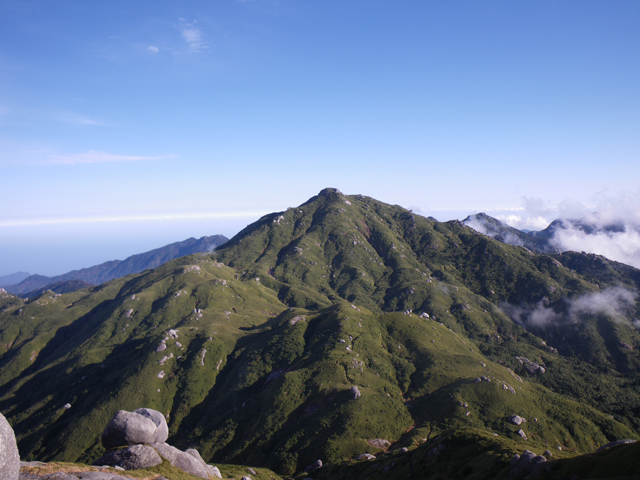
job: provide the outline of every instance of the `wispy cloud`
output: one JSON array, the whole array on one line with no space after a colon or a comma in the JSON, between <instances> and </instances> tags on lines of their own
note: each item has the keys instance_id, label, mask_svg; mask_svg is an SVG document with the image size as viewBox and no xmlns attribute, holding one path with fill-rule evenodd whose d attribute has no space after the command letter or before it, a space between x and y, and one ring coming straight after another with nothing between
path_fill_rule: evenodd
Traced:
<instances>
[{"instance_id":1,"label":"wispy cloud","mask_svg":"<svg viewBox=\"0 0 640 480\"><path fill-rule=\"evenodd\" d=\"M125 222L158 221L193 220L210 219L258 218L268 213L264 211L240 211L238 212L209 212L187 213L157 214L125 215L100 216L90 217L57 217L35 218L4 219L0 218L0 227L13 227L47 225L78 224L101 223L120 223Z\"/></svg>"},{"instance_id":2,"label":"wispy cloud","mask_svg":"<svg viewBox=\"0 0 640 480\"><path fill-rule=\"evenodd\" d=\"M92 151L73 154L61 155L51 155L48 159L43 161L42 163L49 164L63 164L67 165L84 164L91 164L113 162L126 162L150 160L162 160L176 158L176 155L156 156L144 156L122 155L113 154L106 152Z\"/></svg>"},{"instance_id":3,"label":"wispy cloud","mask_svg":"<svg viewBox=\"0 0 640 480\"><path fill-rule=\"evenodd\" d=\"M179 28L181 32L183 38L189 46L190 50L197 52L207 49L208 45L204 42L203 38L203 34L200 28L196 25L197 21L190 22L186 22L186 20L181 17Z\"/></svg>"},{"instance_id":4,"label":"wispy cloud","mask_svg":"<svg viewBox=\"0 0 640 480\"><path fill-rule=\"evenodd\" d=\"M548 305L548 300L545 299L535 305L523 306L516 306L505 303L500 306L515 322L526 327L542 328L575 325L583 321L587 317L597 315L603 315L621 323L631 323L627 318L632 318L635 311L635 303L638 293L620 287L613 287L602 291L586 294L572 300L564 298L559 310L555 310ZM640 326L634 321L633 323L636 327Z\"/></svg>"},{"instance_id":5,"label":"wispy cloud","mask_svg":"<svg viewBox=\"0 0 640 480\"><path fill-rule=\"evenodd\" d=\"M55 119L61 122L67 123L75 125L86 126L110 126L109 124L99 120L82 115L69 112L61 112L54 115Z\"/></svg>"},{"instance_id":6,"label":"wispy cloud","mask_svg":"<svg viewBox=\"0 0 640 480\"><path fill-rule=\"evenodd\" d=\"M159 52L159 48L155 46L150 45L149 47L148 45L148 51L155 53L157 53Z\"/></svg>"}]
</instances>

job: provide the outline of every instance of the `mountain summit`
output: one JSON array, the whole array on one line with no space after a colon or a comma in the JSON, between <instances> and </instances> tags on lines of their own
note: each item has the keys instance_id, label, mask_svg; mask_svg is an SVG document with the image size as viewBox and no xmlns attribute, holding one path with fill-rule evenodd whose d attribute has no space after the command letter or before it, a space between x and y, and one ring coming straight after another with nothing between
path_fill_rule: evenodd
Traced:
<instances>
[{"instance_id":1,"label":"mountain summit","mask_svg":"<svg viewBox=\"0 0 640 480\"><path fill-rule=\"evenodd\" d=\"M557 257L503 244L456 221L442 223L362 195L344 195L336 189L325 189L302 205L262 217L212 253L195 254L170 261L156 269L118 279L85 291L59 295L49 292L28 301L4 293L0 303L0 407L13 424L22 454L29 458L89 461L103 454L99 432L118 409L133 411L143 405L164 413L169 424L169 442L181 448L196 446L206 460L266 466L285 474L300 472L318 460L335 464L360 454L376 455L401 449L426 449L421 461L430 464L434 455L462 444L484 459L494 469L508 468L503 453L550 449L570 456L622 438L637 438L640 425L639 359L640 337L634 326L637 299L630 287L638 284L638 270L616 270L606 259L581 256L584 262L598 263L587 276L565 267ZM452 461L450 469L473 468L469 461Z\"/></svg>"}]
</instances>

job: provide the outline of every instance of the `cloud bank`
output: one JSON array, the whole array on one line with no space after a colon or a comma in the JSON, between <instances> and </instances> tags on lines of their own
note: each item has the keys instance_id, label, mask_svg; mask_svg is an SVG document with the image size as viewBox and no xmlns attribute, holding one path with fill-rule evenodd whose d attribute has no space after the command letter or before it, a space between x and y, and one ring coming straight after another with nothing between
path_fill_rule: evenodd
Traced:
<instances>
[{"instance_id":1,"label":"cloud bank","mask_svg":"<svg viewBox=\"0 0 640 480\"><path fill-rule=\"evenodd\" d=\"M501 309L515 322L527 328L538 328L559 327L578 324L586 317L594 315L604 315L621 323L632 324L628 319L635 311L635 304L637 293L621 287L607 288L601 292L590 293L573 300L564 298L564 308L558 312L548 306L548 300L544 299L533 306L516 306L509 304L501 304ZM640 328L640 323L637 319L631 322L636 328Z\"/></svg>"},{"instance_id":2,"label":"cloud bank","mask_svg":"<svg viewBox=\"0 0 640 480\"><path fill-rule=\"evenodd\" d=\"M495 215L498 220L516 229L543 230L555 219L560 219L548 241L549 250L586 252L605 256L609 259L640 268L640 194L635 196L629 195L614 198L602 196L596 199L594 207L586 207L581 203L567 201L555 206L548 205L540 199L523 198L524 206L522 213L512 213L508 215ZM481 233L494 237L495 233L482 224L468 224ZM515 245L521 245L521 241L511 238L505 242Z\"/></svg>"}]
</instances>

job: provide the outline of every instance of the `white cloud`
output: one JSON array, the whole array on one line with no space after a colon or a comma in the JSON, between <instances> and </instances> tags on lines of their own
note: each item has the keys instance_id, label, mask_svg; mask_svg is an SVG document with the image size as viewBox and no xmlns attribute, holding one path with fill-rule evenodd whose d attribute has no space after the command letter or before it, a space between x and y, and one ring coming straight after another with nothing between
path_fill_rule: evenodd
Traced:
<instances>
[{"instance_id":1,"label":"white cloud","mask_svg":"<svg viewBox=\"0 0 640 480\"><path fill-rule=\"evenodd\" d=\"M640 269L640 227L628 223L619 225L620 230L600 230L588 232L569 222L564 221L563 228L558 228L550 243L561 251L574 251L592 253L605 256L609 259L628 264ZM591 224L597 228L597 224Z\"/></svg>"},{"instance_id":2,"label":"white cloud","mask_svg":"<svg viewBox=\"0 0 640 480\"><path fill-rule=\"evenodd\" d=\"M258 212L256 211L247 212L240 211L236 212L209 212L187 213L159 214L131 215L122 215L91 217L56 217L38 218L0 219L0 227L13 227L47 225L77 224L100 223L110 223L129 222L152 221L195 220L208 219L258 218L268 213L263 211Z\"/></svg>"},{"instance_id":3,"label":"white cloud","mask_svg":"<svg viewBox=\"0 0 640 480\"><path fill-rule=\"evenodd\" d=\"M629 195L614 198L602 196L598 198L596 207L588 208L577 202L565 202L559 206L559 218L570 220L579 220L579 222L564 221L551 240L552 245L562 251L568 250L598 254L613 260L631 265L640 269L640 198Z\"/></svg>"},{"instance_id":4,"label":"white cloud","mask_svg":"<svg viewBox=\"0 0 640 480\"><path fill-rule=\"evenodd\" d=\"M196 21L191 23L187 23L184 19L180 18L180 28L182 36L189 46L190 50L198 52L208 48L207 44L203 40L203 34L201 30L195 25Z\"/></svg>"},{"instance_id":5,"label":"white cloud","mask_svg":"<svg viewBox=\"0 0 640 480\"><path fill-rule=\"evenodd\" d=\"M521 230L525 229L530 230L541 230L547 227L550 222L546 217L538 216L524 215L526 216L512 214L510 215L496 215L495 218L508 225L514 228Z\"/></svg>"},{"instance_id":6,"label":"white cloud","mask_svg":"<svg viewBox=\"0 0 640 480\"><path fill-rule=\"evenodd\" d=\"M155 46L150 46L152 45L148 46L148 49L150 52L157 53L159 52L159 48Z\"/></svg>"},{"instance_id":7,"label":"white cloud","mask_svg":"<svg viewBox=\"0 0 640 480\"><path fill-rule=\"evenodd\" d=\"M631 323L628 319L634 311L634 305L638 293L619 287L605 289L601 291L583 295L574 300L564 299L564 308L557 312L552 308L548 306L546 301L542 301L535 305L523 307L504 304L500 307L517 323L526 327L545 328L552 326L556 327L577 324L590 315L604 315L618 322L625 323Z\"/></svg>"},{"instance_id":8,"label":"white cloud","mask_svg":"<svg viewBox=\"0 0 640 480\"><path fill-rule=\"evenodd\" d=\"M110 126L106 123L83 115L77 114L70 112L61 112L55 115L56 119L59 121L71 124L83 126Z\"/></svg>"},{"instance_id":9,"label":"white cloud","mask_svg":"<svg viewBox=\"0 0 640 480\"><path fill-rule=\"evenodd\" d=\"M558 219L563 220L550 240L550 246L561 251L574 251L592 253L604 256L612 260L628 264L640 269L640 194L615 197L598 196L594 199L593 206L587 207L580 202L566 201L556 205L548 204L541 199L527 197L523 198L524 208L520 211L514 210L508 213L498 214L487 213L504 223L520 230L526 229L537 231L545 229L552 221ZM477 230L489 235L480 225L471 225Z\"/></svg>"},{"instance_id":10,"label":"white cloud","mask_svg":"<svg viewBox=\"0 0 640 480\"><path fill-rule=\"evenodd\" d=\"M42 163L49 164L64 164L68 165L83 164L90 164L110 162L124 162L148 160L161 160L173 158L177 158L175 155L161 156L142 156L120 155L90 150L92 151L73 154L61 155L51 155L48 160L46 160Z\"/></svg>"}]
</instances>

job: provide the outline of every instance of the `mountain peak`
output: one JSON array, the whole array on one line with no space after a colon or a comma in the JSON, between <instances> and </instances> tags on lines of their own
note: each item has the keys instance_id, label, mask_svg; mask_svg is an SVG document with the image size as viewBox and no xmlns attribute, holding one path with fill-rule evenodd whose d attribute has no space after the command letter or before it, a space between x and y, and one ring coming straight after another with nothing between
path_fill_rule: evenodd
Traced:
<instances>
[{"instance_id":1,"label":"mountain peak","mask_svg":"<svg viewBox=\"0 0 640 480\"><path fill-rule=\"evenodd\" d=\"M341 191L336 188L328 187L329 188L325 188L319 192L318 196L322 196L331 197L337 195L343 195Z\"/></svg>"}]
</instances>

